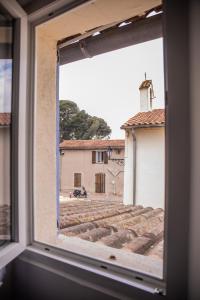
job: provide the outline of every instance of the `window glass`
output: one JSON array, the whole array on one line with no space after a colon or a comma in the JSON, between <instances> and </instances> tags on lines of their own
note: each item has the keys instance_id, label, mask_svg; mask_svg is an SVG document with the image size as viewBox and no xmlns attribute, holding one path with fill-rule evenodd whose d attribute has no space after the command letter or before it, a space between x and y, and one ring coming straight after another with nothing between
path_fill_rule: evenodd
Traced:
<instances>
[{"instance_id":1,"label":"window glass","mask_svg":"<svg viewBox=\"0 0 200 300\"><path fill-rule=\"evenodd\" d=\"M12 33L13 29L12 20L10 16L6 12L0 4L0 246L2 246L10 240L11 236L11 217L10 184L10 145L11 123L11 112L12 78Z\"/></svg>"}]
</instances>

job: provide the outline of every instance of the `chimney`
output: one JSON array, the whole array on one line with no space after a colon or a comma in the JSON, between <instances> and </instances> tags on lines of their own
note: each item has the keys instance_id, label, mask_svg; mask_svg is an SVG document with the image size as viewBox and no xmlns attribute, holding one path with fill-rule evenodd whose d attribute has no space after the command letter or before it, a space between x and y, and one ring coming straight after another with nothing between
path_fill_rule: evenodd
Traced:
<instances>
[{"instance_id":1,"label":"chimney","mask_svg":"<svg viewBox=\"0 0 200 300\"><path fill-rule=\"evenodd\" d=\"M154 97L155 99L154 94L152 80L147 80L146 77L146 72L145 75L145 79L141 84L139 88L140 92L140 112L144 112L151 111L152 109L152 101Z\"/></svg>"}]
</instances>

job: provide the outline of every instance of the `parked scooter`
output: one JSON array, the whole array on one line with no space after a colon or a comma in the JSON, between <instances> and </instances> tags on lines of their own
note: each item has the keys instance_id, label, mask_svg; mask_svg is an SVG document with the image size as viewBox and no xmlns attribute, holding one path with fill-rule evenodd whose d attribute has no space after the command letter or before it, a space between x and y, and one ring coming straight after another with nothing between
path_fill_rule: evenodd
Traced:
<instances>
[{"instance_id":1,"label":"parked scooter","mask_svg":"<svg viewBox=\"0 0 200 300\"><path fill-rule=\"evenodd\" d=\"M73 192L73 196L77 198L87 198L87 192L84 186L82 187L82 191L79 189L75 189Z\"/></svg>"}]
</instances>

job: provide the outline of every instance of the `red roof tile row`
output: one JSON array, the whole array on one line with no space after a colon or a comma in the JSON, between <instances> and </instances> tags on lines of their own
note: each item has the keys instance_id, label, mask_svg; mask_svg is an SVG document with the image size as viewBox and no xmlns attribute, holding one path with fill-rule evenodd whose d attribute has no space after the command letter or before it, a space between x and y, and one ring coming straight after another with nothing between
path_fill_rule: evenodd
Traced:
<instances>
[{"instance_id":1,"label":"red roof tile row","mask_svg":"<svg viewBox=\"0 0 200 300\"><path fill-rule=\"evenodd\" d=\"M70 237L75 237L92 242L110 247L119 249L148 256L153 256L159 259L163 259L163 248L164 218L164 212L162 208L153 209L150 207L128 205L126 206L119 202L102 200L77 200L65 202L60 204L60 234Z\"/></svg>"},{"instance_id":2,"label":"red roof tile row","mask_svg":"<svg viewBox=\"0 0 200 300\"><path fill-rule=\"evenodd\" d=\"M9 113L0 113L0 126L9 126L11 122L11 114Z\"/></svg>"},{"instance_id":3,"label":"red roof tile row","mask_svg":"<svg viewBox=\"0 0 200 300\"><path fill-rule=\"evenodd\" d=\"M121 129L123 129L131 127L138 127L157 126L164 126L165 122L165 109L153 109L155 110L144 112L140 112L131 118L125 123L121 126Z\"/></svg>"},{"instance_id":4,"label":"red roof tile row","mask_svg":"<svg viewBox=\"0 0 200 300\"><path fill-rule=\"evenodd\" d=\"M63 149L73 150L76 149L90 150L101 149L107 149L110 147L116 149L121 149L125 147L125 141L121 139L117 139L119 140L65 140L61 143L60 144L60 148Z\"/></svg>"}]
</instances>

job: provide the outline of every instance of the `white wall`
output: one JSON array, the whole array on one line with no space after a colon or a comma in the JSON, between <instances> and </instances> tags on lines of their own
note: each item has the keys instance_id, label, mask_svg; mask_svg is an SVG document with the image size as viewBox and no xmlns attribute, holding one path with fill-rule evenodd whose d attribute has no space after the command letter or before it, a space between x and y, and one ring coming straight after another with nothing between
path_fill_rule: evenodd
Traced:
<instances>
[{"instance_id":1,"label":"white wall","mask_svg":"<svg viewBox=\"0 0 200 300\"><path fill-rule=\"evenodd\" d=\"M165 157L165 143L164 130L163 126L158 128L151 128L137 129L135 130L136 140L136 196L135 203L143 205L143 206L160 207L164 208L164 194L165 192L164 187L165 163L164 165Z\"/></svg>"},{"instance_id":2,"label":"white wall","mask_svg":"<svg viewBox=\"0 0 200 300\"><path fill-rule=\"evenodd\" d=\"M152 108L150 104L150 89L148 88L143 88L141 89L140 90L140 112L146 112L151 110Z\"/></svg>"},{"instance_id":3,"label":"white wall","mask_svg":"<svg viewBox=\"0 0 200 300\"><path fill-rule=\"evenodd\" d=\"M159 207L164 208L165 188L165 138L164 127L155 128L136 128L133 133L131 130L126 130L125 147L125 158L124 181L124 194L123 201L125 205L130 204L137 205L139 204L144 206Z\"/></svg>"},{"instance_id":4,"label":"white wall","mask_svg":"<svg viewBox=\"0 0 200 300\"><path fill-rule=\"evenodd\" d=\"M124 191L123 202L125 205L134 204L134 139L133 134L131 129L125 131L125 158L124 177Z\"/></svg>"}]
</instances>

